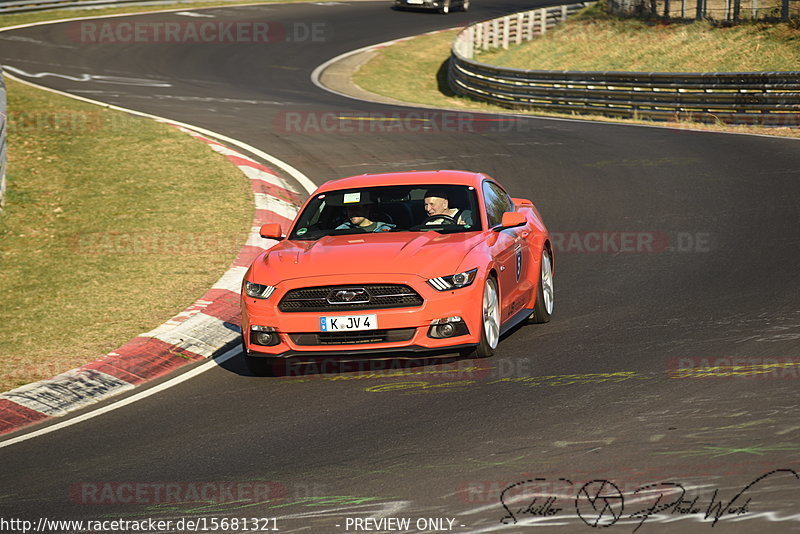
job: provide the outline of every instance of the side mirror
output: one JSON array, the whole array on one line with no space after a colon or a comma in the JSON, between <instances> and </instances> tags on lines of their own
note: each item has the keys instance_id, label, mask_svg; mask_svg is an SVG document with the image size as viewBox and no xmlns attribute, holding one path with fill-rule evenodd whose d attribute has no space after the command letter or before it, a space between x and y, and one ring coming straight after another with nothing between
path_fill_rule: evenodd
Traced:
<instances>
[{"instance_id":1,"label":"side mirror","mask_svg":"<svg viewBox=\"0 0 800 534\"><path fill-rule=\"evenodd\" d=\"M522 226L527 223L527 218L523 213L519 212L506 212L502 214L501 225L494 230L501 231L506 229L511 228Z\"/></svg>"},{"instance_id":2,"label":"side mirror","mask_svg":"<svg viewBox=\"0 0 800 534\"><path fill-rule=\"evenodd\" d=\"M281 240L283 239L283 234L282 229L280 224L276 223L263 224L260 229L260 233L261 237L270 239Z\"/></svg>"}]
</instances>

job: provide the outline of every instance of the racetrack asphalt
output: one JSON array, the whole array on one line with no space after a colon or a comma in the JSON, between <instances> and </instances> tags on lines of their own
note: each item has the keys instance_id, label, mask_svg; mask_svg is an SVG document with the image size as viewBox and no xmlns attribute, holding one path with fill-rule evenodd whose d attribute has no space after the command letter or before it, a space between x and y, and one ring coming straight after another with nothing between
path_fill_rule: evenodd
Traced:
<instances>
[{"instance_id":1,"label":"racetrack asphalt","mask_svg":"<svg viewBox=\"0 0 800 534\"><path fill-rule=\"evenodd\" d=\"M250 377L239 357L163 392L80 424L0 449L0 517L29 519L272 518L283 532L353 532L353 517L452 518L454 532L531 531L515 521L534 521L552 531L574 532L613 522L612 531L632 531L661 494L659 505L685 501L647 519L640 532L702 532L712 528L710 519L680 512L693 506L706 513L712 499L729 501L752 481L775 470L800 469L800 309L796 266L800 260L800 145L797 140L549 119L445 114L360 102L322 91L309 81L314 68L332 57L362 46L524 9L532 4L516 2L475 3L469 13L438 14L391 11L386 2L330 3L232 7L195 11L215 18L162 13L106 20L143 22L272 21L298 37L315 27L321 39L270 43L148 43L102 44L82 42L77 21L0 33L0 63L31 74L54 73L74 78L19 76L45 86L200 126L242 140L291 164L316 182L365 172L449 168L487 172L517 196L534 200L556 240L554 317L550 324L519 327L504 338L494 359L415 368L408 377L326 373L282 378ZM789 471L769 474L734 501L715 528L727 532L796 532L800 518L800 480ZM267 481L275 499L228 498L230 488L244 491ZM212 502L201 505L187 493L201 483L212 483ZM624 508L613 489L591 480L612 480L625 497ZM530 492L512 505L513 497L536 486L542 488L534 503ZM511 513L501 506L501 490L516 483L504 496ZM173 484L174 493L154 490L160 484ZM357 112L362 120L339 120ZM637 488L660 483L645 494Z\"/></svg>"}]
</instances>

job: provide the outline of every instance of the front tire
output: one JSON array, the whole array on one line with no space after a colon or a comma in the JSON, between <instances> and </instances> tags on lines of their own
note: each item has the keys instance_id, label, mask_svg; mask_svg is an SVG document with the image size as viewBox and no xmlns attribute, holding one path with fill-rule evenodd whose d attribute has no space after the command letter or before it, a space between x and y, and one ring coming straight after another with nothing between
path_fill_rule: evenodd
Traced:
<instances>
[{"instance_id":1,"label":"front tire","mask_svg":"<svg viewBox=\"0 0 800 534\"><path fill-rule=\"evenodd\" d=\"M472 352L470 356L476 358L488 358L494 355L497 346L499 342L500 326L500 307L499 296L496 279L490 276L485 282L481 316L482 318L480 343Z\"/></svg>"},{"instance_id":2,"label":"front tire","mask_svg":"<svg viewBox=\"0 0 800 534\"><path fill-rule=\"evenodd\" d=\"M538 324L545 323L550 321L553 310L554 302L552 260L552 256L547 248L543 248L541 260L540 278L537 290L537 297L533 312L529 318L529 322Z\"/></svg>"}]
</instances>

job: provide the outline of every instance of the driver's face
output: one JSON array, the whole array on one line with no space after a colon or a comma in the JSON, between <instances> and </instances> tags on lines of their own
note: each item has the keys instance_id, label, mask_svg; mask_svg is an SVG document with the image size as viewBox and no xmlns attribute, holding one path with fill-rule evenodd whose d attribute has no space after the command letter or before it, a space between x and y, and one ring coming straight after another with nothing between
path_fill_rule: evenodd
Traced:
<instances>
[{"instance_id":1,"label":"driver's face","mask_svg":"<svg viewBox=\"0 0 800 534\"><path fill-rule=\"evenodd\" d=\"M368 215L369 211L366 206L358 205L354 205L347 208L347 215L351 223L354 225L360 226L366 219Z\"/></svg>"},{"instance_id":2,"label":"driver's face","mask_svg":"<svg viewBox=\"0 0 800 534\"><path fill-rule=\"evenodd\" d=\"M424 206L426 213L430 216L441 214L445 212L448 208L448 203L447 199L442 198L438 197L426 197L424 200Z\"/></svg>"}]
</instances>

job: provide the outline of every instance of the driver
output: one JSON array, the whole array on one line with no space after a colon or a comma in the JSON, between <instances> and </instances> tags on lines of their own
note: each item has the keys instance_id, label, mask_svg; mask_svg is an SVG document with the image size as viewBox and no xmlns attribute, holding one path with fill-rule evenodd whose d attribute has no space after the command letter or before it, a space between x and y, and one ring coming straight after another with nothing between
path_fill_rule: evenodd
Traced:
<instances>
[{"instance_id":1,"label":"driver","mask_svg":"<svg viewBox=\"0 0 800 534\"><path fill-rule=\"evenodd\" d=\"M393 224L371 220L371 210L369 205L363 204L353 204L346 207L346 213L349 220L336 227L337 230L344 229L360 229L365 232L378 232L389 231L395 227Z\"/></svg>"},{"instance_id":2,"label":"driver","mask_svg":"<svg viewBox=\"0 0 800 534\"><path fill-rule=\"evenodd\" d=\"M472 215L469 210L461 210L457 208L450 208L447 193L442 190L430 190L426 192L424 200L424 208L430 219L436 215L445 215L455 220L458 225L473 225ZM436 219L432 219L426 224L431 224L435 223Z\"/></svg>"}]
</instances>

